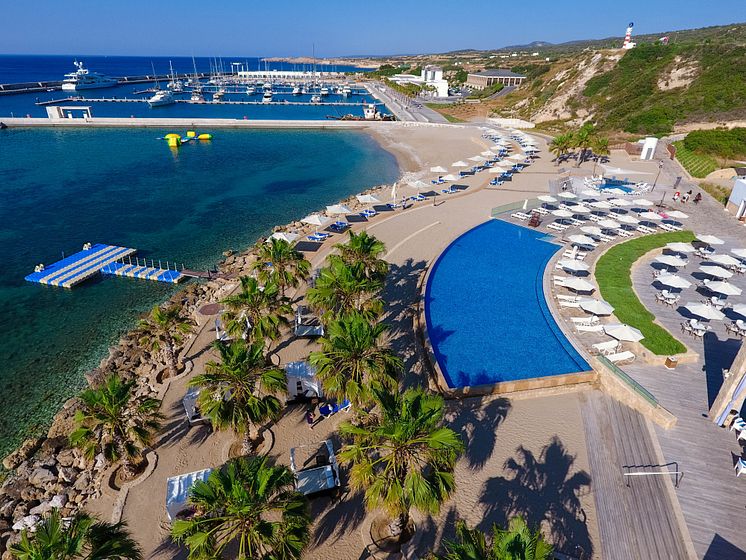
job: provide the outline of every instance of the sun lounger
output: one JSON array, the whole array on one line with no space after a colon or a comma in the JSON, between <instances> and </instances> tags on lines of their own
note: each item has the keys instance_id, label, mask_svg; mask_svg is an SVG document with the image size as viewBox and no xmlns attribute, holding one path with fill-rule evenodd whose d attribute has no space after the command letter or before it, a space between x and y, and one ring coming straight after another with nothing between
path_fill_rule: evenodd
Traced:
<instances>
[{"instance_id":1,"label":"sun lounger","mask_svg":"<svg viewBox=\"0 0 746 560\"><path fill-rule=\"evenodd\" d=\"M522 212L516 212L512 214L511 213L511 217L518 219L522 221L528 220L531 217L527 214Z\"/></svg>"},{"instance_id":2,"label":"sun lounger","mask_svg":"<svg viewBox=\"0 0 746 560\"><path fill-rule=\"evenodd\" d=\"M410 200L413 201L425 201L426 199L425 195L419 194L418 195L410 197Z\"/></svg>"},{"instance_id":3,"label":"sun lounger","mask_svg":"<svg viewBox=\"0 0 746 560\"><path fill-rule=\"evenodd\" d=\"M362 211L358 214L362 217L367 218L373 217L377 215L376 211L372 209L367 209Z\"/></svg>"},{"instance_id":4,"label":"sun lounger","mask_svg":"<svg viewBox=\"0 0 746 560\"><path fill-rule=\"evenodd\" d=\"M603 332L603 324L588 325L580 324L576 324L575 329L580 333L585 332L589 332L598 333Z\"/></svg>"},{"instance_id":5,"label":"sun lounger","mask_svg":"<svg viewBox=\"0 0 746 560\"><path fill-rule=\"evenodd\" d=\"M590 316L586 317L571 317L571 321L576 325L591 325L598 324L600 321L597 316Z\"/></svg>"},{"instance_id":6,"label":"sun lounger","mask_svg":"<svg viewBox=\"0 0 746 560\"><path fill-rule=\"evenodd\" d=\"M335 221L329 228L335 231L341 232L345 230L350 227L350 224L345 221Z\"/></svg>"},{"instance_id":7,"label":"sun lounger","mask_svg":"<svg viewBox=\"0 0 746 560\"><path fill-rule=\"evenodd\" d=\"M577 302L580 298L577 296L564 295L562 294L558 294L557 293L556 298L561 301L572 302ZM562 277L555 276L555 280L556 279L562 278Z\"/></svg>"},{"instance_id":8,"label":"sun lounger","mask_svg":"<svg viewBox=\"0 0 746 560\"><path fill-rule=\"evenodd\" d=\"M542 207L539 207L534 209L534 212L537 212L542 215L549 215L550 213L548 210Z\"/></svg>"},{"instance_id":9,"label":"sun lounger","mask_svg":"<svg viewBox=\"0 0 746 560\"><path fill-rule=\"evenodd\" d=\"M580 303L575 301L559 301L559 303L560 307L567 308L580 308Z\"/></svg>"},{"instance_id":10,"label":"sun lounger","mask_svg":"<svg viewBox=\"0 0 746 560\"><path fill-rule=\"evenodd\" d=\"M631 237L634 235L632 233L626 230L622 229L621 229L616 233L621 236L627 238Z\"/></svg>"},{"instance_id":11,"label":"sun lounger","mask_svg":"<svg viewBox=\"0 0 746 560\"><path fill-rule=\"evenodd\" d=\"M592 347L594 350L596 352L603 355L614 354L618 350L620 346L620 342L616 340L610 340L599 343L593 344Z\"/></svg>"},{"instance_id":12,"label":"sun lounger","mask_svg":"<svg viewBox=\"0 0 746 560\"><path fill-rule=\"evenodd\" d=\"M558 224L556 223L551 223L546 225L547 228L555 231L562 232L566 229L562 227Z\"/></svg>"},{"instance_id":13,"label":"sun lounger","mask_svg":"<svg viewBox=\"0 0 746 560\"><path fill-rule=\"evenodd\" d=\"M452 194L457 192L457 190L451 187L450 188L441 190L441 193L446 194Z\"/></svg>"},{"instance_id":14,"label":"sun lounger","mask_svg":"<svg viewBox=\"0 0 746 560\"><path fill-rule=\"evenodd\" d=\"M322 242L328 238L328 233L327 235L323 235L319 233L318 233L307 236L308 241L318 242Z\"/></svg>"},{"instance_id":15,"label":"sun lounger","mask_svg":"<svg viewBox=\"0 0 746 560\"><path fill-rule=\"evenodd\" d=\"M623 351L617 353L606 355L606 358L613 363L617 364L617 363L629 361L634 361L636 355L630 351Z\"/></svg>"},{"instance_id":16,"label":"sun lounger","mask_svg":"<svg viewBox=\"0 0 746 560\"><path fill-rule=\"evenodd\" d=\"M575 218L569 218L568 221L572 222L570 223L576 226L580 226L587 222L587 220L583 220Z\"/></svg>"},{"instance_id":17,"label":"sun lounger","mask_svg":"<svg viewBox=\"0 0 746 560\"><path fill-rule=\"evenodd\" d=\"M349 400L345 399L342 403L326 403L320 406L319 409L320 414L325 418L327 418L339 412L349 412L352 406Z\"/></svg>"}]
</instances>

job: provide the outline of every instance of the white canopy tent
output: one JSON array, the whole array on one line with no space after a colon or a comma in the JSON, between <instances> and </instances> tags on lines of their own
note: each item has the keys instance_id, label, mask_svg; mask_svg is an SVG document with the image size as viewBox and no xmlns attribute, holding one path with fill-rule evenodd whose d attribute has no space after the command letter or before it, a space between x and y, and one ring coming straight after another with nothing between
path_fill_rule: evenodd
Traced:
<instances>
[{"instance_id":1,"label":"white canopy tent","mask_svg":"<svg viewBox=\"0 0 746 560\"><path fill-rule=\"evenodd\" d=\"M273 239L282 240L288 243L292 243L300 237L299 234L294 233L290 232L276 232L268 237L268 242Z\"/></svg>"},{"instance_id":2,"label":"white canopy tent","mask_svg":"<svg viewBox=\"0 0 746 560\"><path fill-rule=\"evenodd\" d=\"M368 194L365 194L361 195L357 195L356 197L358 201L362 204L378 204L382 202L379 199L372 195Z\"/></svg>"},{"instance_id":3,"label":"white canopy tent","mask_svg":"<svg viewBox=\"0 0 746 560\"><path fill-rule=\"evenodd\" d=\"M306 224L313 225L317 227L320 227L331 221L331 218L318 214L310 214L302 219L301 222Z\"/></svg>"},{"instance_id":4,"label":"white canopy tent","mask_svg":"<svg viewBox=\"0 0 746 560\"><path fill-rule=\"evenodd\" d=\"M286 372L288 396L292 399L299 397L323 397L323 391L320 383L315 374L315 368L307 361L288 362L284 368Z\"/></svg>"},{"instance_id":5,"label":"white canopy tent","mask_svg":"<svg viewBox=\"0 0 746 560\"><path fill-rule=\"evenodd\" d=\"M333 215L342 214L351 214L352 210L348 206L341 204L337 204L331 205L326 206L326 212Z\"/></svg>"}]
</instances>

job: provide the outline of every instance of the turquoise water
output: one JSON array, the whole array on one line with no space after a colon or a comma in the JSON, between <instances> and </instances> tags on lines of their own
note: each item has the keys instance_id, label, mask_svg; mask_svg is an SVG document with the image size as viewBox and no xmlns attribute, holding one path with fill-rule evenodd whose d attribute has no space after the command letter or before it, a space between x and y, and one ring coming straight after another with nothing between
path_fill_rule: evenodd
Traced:
<instances>
[{"instance_id":1,"label":"turquoise water","mask_svg":"<svg viewBox=\"0 0 746 560\"><path fill-rule=\"evenodd\" d=\"M159 138L167 130L43 130L11 129L0 131L0 365L0 457L25 433L40 429L64 401L84 386L83 372L95 366L122 332L135 325L138 315L172 294L175 288L159 283L107 277L71 290L42 286L22 281L38 262L51 262L80 249L85 242L114 244L138 248L140 256L185 263L188 267L201 269L216 264L224 250L244 248L275 225L284 223L373 185L394 180L399 172L394 158L365 135L348 131L213 131L213 142L188 144L174 154Z\"/></svg>"},{"instance_id":2,"label":"turquoise water","mask_svg":"<svg viewBox=\"0 0 746 560\"><path fill-rule=\"evenodd\" d=\"M454 241L442 254L432 269L426 289L425 310L428 333L437 360L449 387L463 387L562 374L590 370L589 366L567 340L553 319L545 301L542 282L543 272L549 259L561 247L541 240L546 234L498 220L492 220L469 231Z\"/></svg>"}]
</instances>

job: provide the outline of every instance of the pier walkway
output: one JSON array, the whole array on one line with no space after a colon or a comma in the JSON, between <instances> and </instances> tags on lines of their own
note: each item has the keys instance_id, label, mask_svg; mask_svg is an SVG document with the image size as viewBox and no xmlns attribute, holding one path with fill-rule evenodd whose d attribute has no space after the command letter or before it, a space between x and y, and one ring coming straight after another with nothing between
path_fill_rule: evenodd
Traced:
<instances>
[{"instance_id":1,"label":"pier walkway","mask_svg":"<svg viewBox=\"0 0 746 560\"><path fill-rule=\"evenodd\" d=\"M27 281L43 284L71 288L96 274L105 266L120 259L127 257L135 253L136 249L104 244L96 244L87 249L80 251L25 277Z\"/></svg>"},{"instance_id":2,"label":"pier walkway","mask_svg":"<svg viewBox=\"0 0 746 560\"><path fill-rule=\"evenodd\" d=\"M360 102L311 102L289 101L286 100L266 102L261 100L253 101L222 100L218 101L214 100L206 101L193 101L189 99L177 99L173 102L178 103L200 105L277 105L300 106L336 106L361 107L367 104ZM147 103L149 99L141 98L88 98L80 96L71 96L65 98L36 102L36 106L45 106L54 105L62 103L81 102L92 103ZM384 103L379 102L375 105L381 105Z\"/></svg>"},{"instance_id":3,"label":"pier walkway","mask_svg":"<svg viewBox=\"0 0 746 560\"><path fill-rule=\"evenodd\" d=\"M160 267L146 266L135 264L130 264L122 262L112 262L101 268L101 273L110 275L158 281L177 284L187 276L176 270L159 268Z\"/></svg>"}]
</instances>

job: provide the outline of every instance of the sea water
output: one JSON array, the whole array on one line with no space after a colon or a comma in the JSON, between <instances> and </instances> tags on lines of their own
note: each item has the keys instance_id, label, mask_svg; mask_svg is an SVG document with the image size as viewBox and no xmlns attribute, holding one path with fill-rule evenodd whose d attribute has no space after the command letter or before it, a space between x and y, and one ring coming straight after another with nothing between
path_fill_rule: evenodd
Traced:
<instances>
[{"instance_id":1,"label":"sea water","mask_svg":"<svg viewBox=\"0 0 746 560\"><path fill-rule=\"evenodd\" d=\"M61 404L85 385L83 372L95 366L124 331L134 326L140 315L179 289L156 282L124 278L96 278L71 290L28 283L22 279L39 263L49 263L80 249L85 242L115 244L136 248L140 257L185 264L188 268L205 269L216 264L226 249L243 249L277 225L287 223L346 196L395 179L399 173L395 159L364 134L350 131L205 130L214 134L213 142L187 144L174 151L157 138L173 130L134 129L58 130L9 129L0 131L0 358L0 457L29 433L40 433Z\"/></svg>"}]
</instances>

